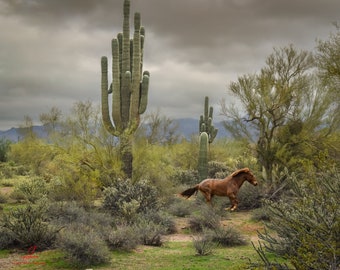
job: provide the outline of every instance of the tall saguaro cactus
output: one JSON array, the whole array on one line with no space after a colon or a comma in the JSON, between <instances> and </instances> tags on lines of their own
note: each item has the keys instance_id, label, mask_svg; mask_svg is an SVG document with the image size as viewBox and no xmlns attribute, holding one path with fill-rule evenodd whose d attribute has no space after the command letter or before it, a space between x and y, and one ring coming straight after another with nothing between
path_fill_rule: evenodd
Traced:
<instances>
[{"instance_id":1,"label":"tall saguaro cactus","mask_svg":"<svg viewBox=\"0 0 340 270\"><path fill-rule=\"evenodd\" d=\"M149 79L150 75L148 71L143 71L143 56L145 29L141 25L141 17L139 13L135 13L134 18L134 31L133 38L130 40L130 0L124 0L124 6L123 33L119 33L116 38L112 38L112 82L108 88L108 61L106 56L101 57L101 71L102 75L101 86L102 116L103 122L105 127L112 135L120 138L120 146L123 165L123 170L127 176L131 178L132 174L132 143L133 135L139 125L140 119L140 115L144 113L147 107ZM111 116L110 114L108 95L112 94Z\"/></svg>"},{"instance_id":2,"label":"tall saguaro cactus","mask_svg":"<svg viewBox=\"0 0 340 270\"><path fill-rule=\"evenodd\" d=\"M206 95L204 106L204 114L200 116L199 127L200 136L199 138L200 150L199 148L198 171L200 180L206 179L208 175L208 145L213 142L217 134L218 130L214 127L212 123L213 113L213 107L209 107L209 99Z\"/></svg>"}]
</instances>

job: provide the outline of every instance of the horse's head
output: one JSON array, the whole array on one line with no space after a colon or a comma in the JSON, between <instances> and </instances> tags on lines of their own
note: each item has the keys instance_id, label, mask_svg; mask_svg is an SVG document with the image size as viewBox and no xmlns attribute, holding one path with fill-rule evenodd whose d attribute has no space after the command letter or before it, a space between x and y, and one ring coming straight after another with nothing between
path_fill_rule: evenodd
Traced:
<instances>
[{"instance_id":1,"label":"horse's head","mask_svg":"<svg viewBox=\"0 0 340 270\"><path fill-rule=\"evenodd\" d=\"M255 186L259 185L258 184L258 183L255 177L251 171L250 172L249 168L244 168L239 170L238 170L233 173L232 175L233 177L239 175L243 174L241 175L245 178L243 179L247 181L250 183Z\"/></svg>"}]
</instances>

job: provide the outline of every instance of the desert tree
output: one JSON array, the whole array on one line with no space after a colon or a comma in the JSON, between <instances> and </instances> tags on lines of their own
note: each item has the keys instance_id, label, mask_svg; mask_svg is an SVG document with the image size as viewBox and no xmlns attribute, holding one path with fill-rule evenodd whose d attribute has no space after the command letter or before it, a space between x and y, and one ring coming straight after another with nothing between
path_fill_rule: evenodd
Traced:
<instances>
[{"instance_id":1,"label":"desert tree","mask_svg":"<svg viewBox=\"0 0 340 270\"><path fill-rule=\"evenodd\" d=\"M253 142L259 164L262 168L264 179L272 186L276 187L275 181L281 181L277 174L280 169L287 166L289 159L295 155L303 155L303 159L310 160L314 157L311 153L317 153L324 146L319 142L333 132L331 128L336 120L334 110L330 111L333 101L330 97L330 92L325 90L315 74L316 67L312 53L305 51L299 51L291 45L287 47L276 49L267 59L265 65L258 74L240 76L237 81L230 84L229 90L237 99L240 106L231 105L227 106L225 100L221 100L221 110L226 119L224 126L236 138L243 137ZM298 167L299 162L295 162L292 166Z\"/></svg>"}]
</instances>

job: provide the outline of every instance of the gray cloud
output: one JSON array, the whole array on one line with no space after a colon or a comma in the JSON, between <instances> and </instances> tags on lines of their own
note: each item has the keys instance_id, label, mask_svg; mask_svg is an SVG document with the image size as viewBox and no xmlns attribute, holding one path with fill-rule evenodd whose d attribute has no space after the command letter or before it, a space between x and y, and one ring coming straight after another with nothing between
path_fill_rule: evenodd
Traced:
<instances>
[{"instance_id":1,"label":"gray cloud","mask_svg":"<svg viewBox=\"0 0 340 270\"><path fill-rule=\"evenodd\" d=\"M313 50L316 38L325 39L333 29L331 23L339 20L340 1L336 0L290 0L286 1L272 0L176 0L169 1L149 0L131 0L131 13L137 11L141 12L142 22L146 29L144 68L151 72L148 112L161 108L161 112L171 117L199 117L203 107L204 96L208 95L218 115L218 101L223 98L232 101L227 92L227 85L241 75L258 71L264 64L266 57L272 52L272 48L294 44L297 48ZM91 100L95 103L100 103L100 56L105 55L110 56L110 39L122 30L122 10L123 0L103 0L99 1L87 0L0 0L0 131L17 125L22 122L24 115L30 115L38 125L39 114L47 111L53 106L58 106L66 115L74 103L81 100Z\"/></svg>"}]
</instances>

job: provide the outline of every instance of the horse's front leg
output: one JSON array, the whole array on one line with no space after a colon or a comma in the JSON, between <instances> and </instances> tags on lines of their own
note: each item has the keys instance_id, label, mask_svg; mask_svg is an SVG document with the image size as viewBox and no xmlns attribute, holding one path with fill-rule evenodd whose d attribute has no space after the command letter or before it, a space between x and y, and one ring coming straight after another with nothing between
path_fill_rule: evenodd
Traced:
<instances>
[{"instance_id":1,"label":"horse's front leg","mask_svg":"<svg viewBox=\"0 0 340 270\"><path fill-rule=\"evenodd\" d=\"M233 211L236 210L239 202L237 199L236 195L232 193L233 194L228 194L229 199L231 203L231 207L226 209L227 210Z\"/></svg>"}]
</instances>

